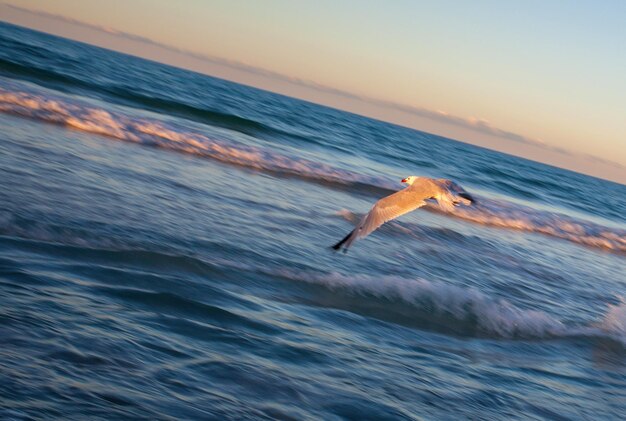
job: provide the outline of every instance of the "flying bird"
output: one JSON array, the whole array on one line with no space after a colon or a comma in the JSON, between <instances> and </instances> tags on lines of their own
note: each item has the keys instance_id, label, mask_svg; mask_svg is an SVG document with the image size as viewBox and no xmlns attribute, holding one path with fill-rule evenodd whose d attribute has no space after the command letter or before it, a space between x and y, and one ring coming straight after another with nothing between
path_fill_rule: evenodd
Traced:
<instances>
[{"instance_id":1,"label":"flying bird","mask_svg":"<svg viewBox=\"0 0 626 421\"><path fill-rule=\"evenodd\" d=\"M427 199L435 199L440 207L448 211L460 204L469 205L475 202L472 196L451 180L445 179L435 179L424 177L410 176L401 180L402 183L406 183L408 187L379 200L352 231L340 241L331 247L335 250L340 250L343 246L343 252L347 251L354 241L364 238L383 224L413 210L425 205Z\"/></svg>"}]
</instances>

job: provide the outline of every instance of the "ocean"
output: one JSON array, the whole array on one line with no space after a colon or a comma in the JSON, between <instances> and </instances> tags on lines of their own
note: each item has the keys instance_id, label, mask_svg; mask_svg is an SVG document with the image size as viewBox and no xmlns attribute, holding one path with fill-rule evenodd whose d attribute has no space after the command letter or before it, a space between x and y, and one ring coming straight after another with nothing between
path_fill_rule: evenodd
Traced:
<instances>
[{"instance_id":1,"label":"ocean","mask_svg":"<svg viewBox=\"0 0 626 421\"><path fill-rule=\"evenodd\" d=\"M0 419L301 420L620 419L626 414L626 186L319 105L0 22ZM330 249L378 199L402 188L400 179L412 175L452 179L476 198L476 204L443 212L434 203L386 224L343 254Z\"/></svg>"}]
</instances>

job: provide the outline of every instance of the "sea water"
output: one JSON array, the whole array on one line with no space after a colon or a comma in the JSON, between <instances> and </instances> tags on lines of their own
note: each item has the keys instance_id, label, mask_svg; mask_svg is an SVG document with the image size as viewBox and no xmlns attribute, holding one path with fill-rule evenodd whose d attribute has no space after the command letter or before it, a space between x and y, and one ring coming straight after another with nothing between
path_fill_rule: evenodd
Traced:
<instances>
[{"instance_id":1,"label":"sea water","mask_svg":"<svg viewBox=\"0 0 626 421\"><path fill-rule=\"evenodd\" d=\"M626 186L425 133L130 56L2 23L0 37L0 419L355 419L620 419L626 412ZM377 199L401 188L400 180L410 174L452 179L476 197L476 204L446 212L432 204L385 225L345 253L334 253L330 246L342 238Z\"/></svg>"}]
</instances>

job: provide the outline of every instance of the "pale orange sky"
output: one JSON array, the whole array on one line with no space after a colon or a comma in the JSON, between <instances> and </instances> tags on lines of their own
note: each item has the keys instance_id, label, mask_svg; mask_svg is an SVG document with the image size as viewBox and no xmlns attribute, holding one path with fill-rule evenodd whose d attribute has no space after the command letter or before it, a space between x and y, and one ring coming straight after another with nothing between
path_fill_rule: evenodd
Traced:
<instances>
[{"instance_id":1,"label":"pale orange sky","mask_svg":"<svg viewBox=\"0 0 626 421\"><path fill-rule=\"evenodd\" d=\"M0 16L2 20L308 100L593 175L626 183L626 60L622 51L626 43L625 30L612 26L626 7L597 13L592 5L580 6L540 7L533 1L524 6L480 10L480 1L467 11L467 2L445 2L447 7L416 2L324 3L268 1L262 2L185 1L176 3L138 0L105 2L61 0L49 2L12 0L13 4L49 14L34 13L0 4ZM604 20L600 35L591 27L594 19ZM556 14L567 22L561 23L550 20ZM102 28L113 29L121 33L105 32Z\"/></svg>"}]
</instances>

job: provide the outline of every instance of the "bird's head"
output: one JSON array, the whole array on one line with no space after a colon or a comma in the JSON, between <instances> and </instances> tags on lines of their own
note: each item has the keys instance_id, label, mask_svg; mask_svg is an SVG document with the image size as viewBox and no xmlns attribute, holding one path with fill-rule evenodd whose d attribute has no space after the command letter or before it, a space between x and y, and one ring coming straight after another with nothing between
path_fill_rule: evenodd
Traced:
<instances>
[{"instance_id":1,"label":"bird's head","mask_svg":"<svg viewBox=\"0 0 626 421\"><path fill-rule=\"evenodd\" d=\"M401 180L402 183L405 183L409 185L409 186L413 184L419 177L415 176L410 176Z\"/></svg>"}]
</instances>

